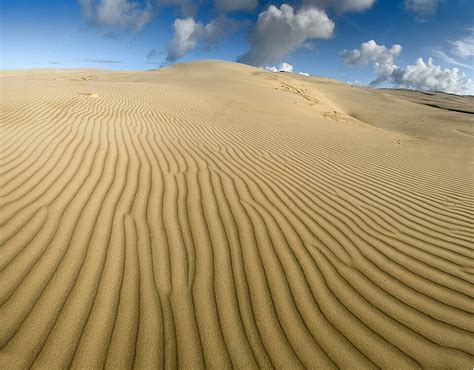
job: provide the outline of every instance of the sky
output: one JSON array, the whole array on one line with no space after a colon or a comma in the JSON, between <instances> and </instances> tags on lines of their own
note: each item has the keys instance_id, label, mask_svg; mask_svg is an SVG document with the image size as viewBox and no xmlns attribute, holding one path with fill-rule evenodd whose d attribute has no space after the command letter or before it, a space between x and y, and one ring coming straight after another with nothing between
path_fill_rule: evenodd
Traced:
<instances>
[{"instance_id":1,"label":"sky","mask_svg":"<svg viewBox=\"0 0 474 370\"><path fill-rule=\"evenodd\" d=\"M474 0L297 0L293 1L251 0L16 0L0 2L1 69L58 68L153 69L172 63L200 59L221 59L249 64L275 71L283 70L291 72L332 77L349 83L382 87L399 87L430 91L443 91L460 94L474 94Z\"/></svg>"}]
</instances>

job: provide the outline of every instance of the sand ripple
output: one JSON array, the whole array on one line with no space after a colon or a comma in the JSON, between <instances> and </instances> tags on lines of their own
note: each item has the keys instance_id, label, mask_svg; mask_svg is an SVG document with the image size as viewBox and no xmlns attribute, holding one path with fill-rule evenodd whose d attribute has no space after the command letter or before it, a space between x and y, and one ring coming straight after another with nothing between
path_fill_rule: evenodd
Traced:
<instances>
[{"instance_id":1,"label":"sand ripple","mask_svg":"<svg viewBox=\"0 0 474 370\"><path fill-rule=\"evenodd\" d=\"M450 140L460 140L457 146L409 135L410 131L371 127L351 116L343 101L333 100L329 86L343 94L377 94L324 81L313 86L306 78L282 76L268 78L250 68L226 63L188 64L157 72L116 74L93 72L97 79L81 81L79 74L62 79L9 76L2 79L0 154L0 367L167 368L306 368L439 367L472 368L474 363L473 238L474 201L468 137L462 134L464 115ZM374 113L393 115L416 104L378 93L386 108ZM418 114L460 114L419 105Z\"/></svg>"}]
</instances>

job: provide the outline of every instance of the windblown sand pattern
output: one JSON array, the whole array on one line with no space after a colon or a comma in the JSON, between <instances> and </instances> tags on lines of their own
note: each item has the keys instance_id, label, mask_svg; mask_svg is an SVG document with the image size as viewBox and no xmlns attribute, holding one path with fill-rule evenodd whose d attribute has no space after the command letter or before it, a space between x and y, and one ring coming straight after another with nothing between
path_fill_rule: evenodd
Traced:
<instances>
[{"instance_id":1,"label":"windblown sand pattern","mask_svg":"<svg viewBox=\"0 0 474 370\"><path fill-rule=\"evenodd\" d=\"M439 367L470 368L474 367L473 234L474 202L473 139L473 98L353 87L327 79L269 73L237 64L211 61L187 63L149 72L119 72L87 70L18 71L1 73L0 195L0 368L213 368L305 368Z\"/></svg>"}]
</instances>

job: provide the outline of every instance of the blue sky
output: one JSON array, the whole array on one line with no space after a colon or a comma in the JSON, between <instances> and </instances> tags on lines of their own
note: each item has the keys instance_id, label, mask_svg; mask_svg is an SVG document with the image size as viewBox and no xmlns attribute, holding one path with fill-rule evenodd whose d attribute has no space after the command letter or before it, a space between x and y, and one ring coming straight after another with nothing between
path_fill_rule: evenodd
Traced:
<instances>
[{"instance_id":1,"label":"blue sky","mask_svg":"<svg viewBox=\"0 0 474 370\"><path fill-rule=\"evenodd\" d=\"M470 0L305 0L294 1L212 0L194 1L190 0L17 0L1 2L1 69L91 67L117 69L151 69L171 62L198 59L214 59L237 60L260 66L279 66L283 61L292 64L293 71L327 76L347 81L386 86L412 87L427 90L442 90L461 93L472 93L473 66L474 2ZM400 45L402 50L391 49L393 45ZM417 58L423 58L422 63L417 62Z\"/></svg>"}]
</instances>

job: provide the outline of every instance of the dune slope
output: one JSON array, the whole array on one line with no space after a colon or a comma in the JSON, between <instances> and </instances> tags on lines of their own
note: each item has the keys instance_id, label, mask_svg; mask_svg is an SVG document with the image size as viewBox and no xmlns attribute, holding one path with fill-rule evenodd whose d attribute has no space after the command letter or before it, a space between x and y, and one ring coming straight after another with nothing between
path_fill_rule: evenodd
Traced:
<instances>
[{"instance_id":1,"label":"dune slope","mask_svg":"<svg viewBox=\"0 0 474 370\"><path fill-rule=\"evenodd\" d=\"M83 70L10 71L1 73L0 182L0 369L81 367L86 368L304 368L441 367L472 368L474 363L473 276L474 197L473 186L473 114L460 108L472 106L474 98L353 87L329 79L268 72L233 63L203 60L146 72Z\"/></svg>"}]
</instances>

